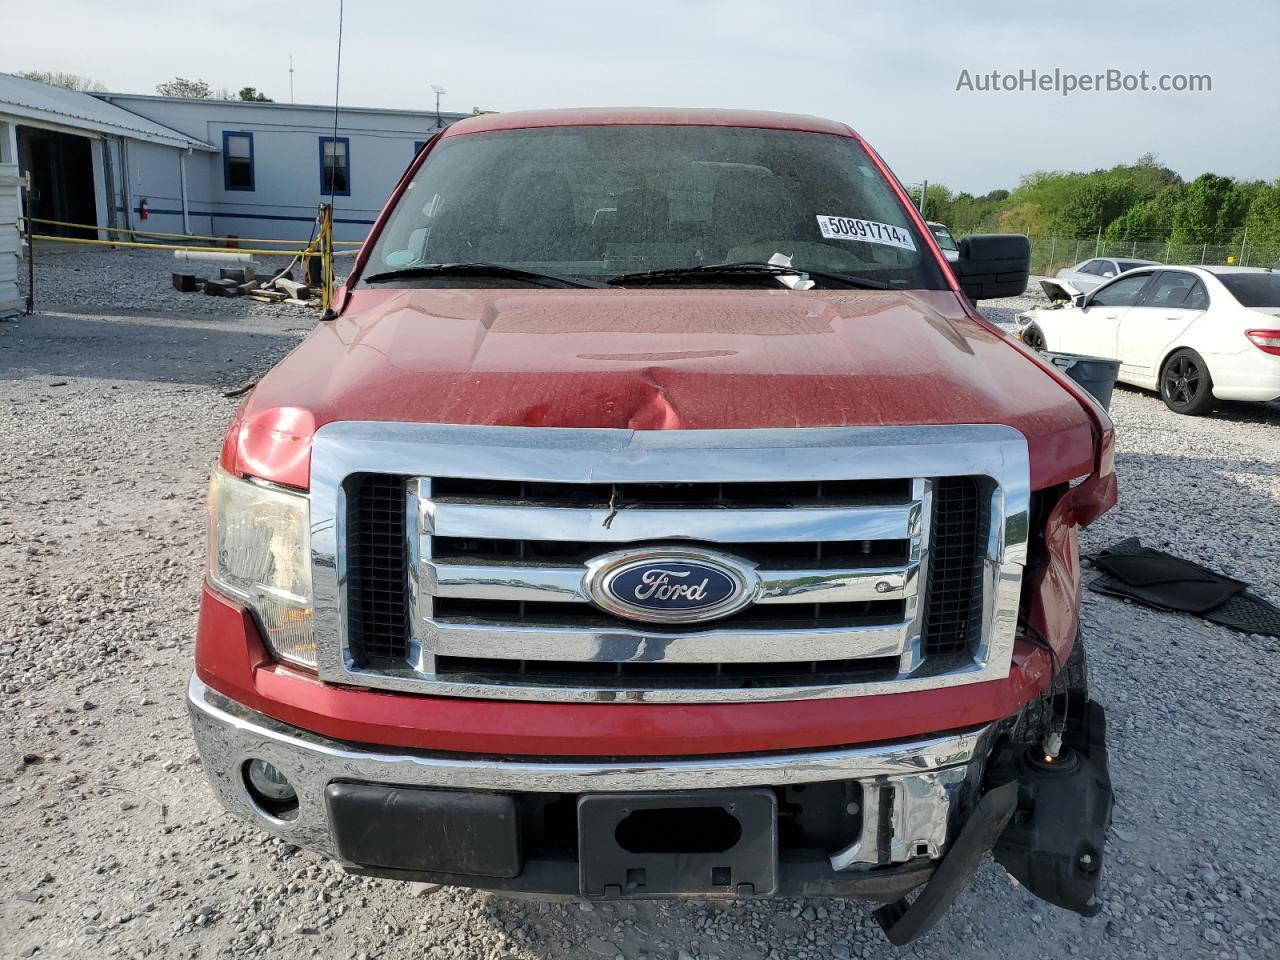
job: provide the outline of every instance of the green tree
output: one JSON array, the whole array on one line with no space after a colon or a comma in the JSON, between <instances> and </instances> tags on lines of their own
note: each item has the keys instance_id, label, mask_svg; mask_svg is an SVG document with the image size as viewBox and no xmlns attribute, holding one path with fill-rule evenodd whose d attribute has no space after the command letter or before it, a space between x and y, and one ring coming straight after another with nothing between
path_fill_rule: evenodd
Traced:
<instances>
[{"instance_id":1,"label":"green tree","mask_svg":"<svg viewBox=\"0 0 1280 960\"><path fill-rule=\"evenodd\" d=\"M1172 242L1196 244L1227 242L1231 230L1228 225L1231 218L1242 213L1238 208L1238 202L1230 203L1235 184L1231 178L1205 172L1189 184L1173 211L1171 235Z\"/></svg>"},{"instance_id":2,"label":"green tree","mask_svg":"<svg viewBox=\"0 0 1280 960\"><path fill-rule=\"evenodd\" d=\"M1172 229L1174 209L1181 199L1184 188L1180 185L1172 185L1152 197L1133 206L1112 221L1105 231L1106 240L1117 241L1159 242L1168 238Z\"/></svg>"},{"instance_id":3,"label":"green tree","mask_svg":"<svg viewBox=\"0 0 1280 960\"><path fill-rule=\"evenodd\" d=\"M261 102L274 102L271 98L267 97L264 93L260 93L255 87L247 86L239 90L238 99L242 101Z\"/></svg>"},{"instance_id":4,"label":"green tree","mask_svg":"<svg viewBox=\"0 0 1280 960\"><path fill-rule=\"evenodd\" d=\"M1249 244L1280 245L1280 178L1270 184L1265 184L1253 195L1245 220Z\"/></svg>"},{"instance_id":5,"label":"green tree","mask_svg":"<svg viewBox=\"0 0 1280 960\"><path fill-rule=\"evenodd\" d=\"M36 82L52 85L78 92L105 92L107 88L99 82L90 78L70 72L29 70L17 72L17 76Z\"/></svg>"},{"instance_id":6,"label":"green tree","mask_svg":"<svg viewBox=\"0 0 1280 960\"><path fill-rule=\"evenodd\" d=\"M214 93L209 84L201 79L192 80L176 77L175 79L156 85L156 93L162 96L193 99L214 99Z\"/></svg>"},{"instance_id":7,"label":"green tree","mask_svg":"<svg viewBox=\"0 0 1280 960\"><path fill-rule=\"evenodd\" d=\"M173 80L158 84L155 89L160 96L194 99L230 100L234 99L229 91L224 88L213 89L206 81L201 79L191 80L179 77Z\"/></svg>"},{"instance_id":8,"label":"green tree","mask_svg":"<svg viewBox=\"0 0 1280 960\"><path fill-rule=\"evenodd\" d=\"M1124 177L1107 174L1101 176L1091 175L1078 184L1054 217L1052 224L1055 233L1068 237L1085 237L1109 226L1111 222L1124 213L1132 206L1137 198L1137 190L1131 181Z\"/></svg>"}]
</instances>

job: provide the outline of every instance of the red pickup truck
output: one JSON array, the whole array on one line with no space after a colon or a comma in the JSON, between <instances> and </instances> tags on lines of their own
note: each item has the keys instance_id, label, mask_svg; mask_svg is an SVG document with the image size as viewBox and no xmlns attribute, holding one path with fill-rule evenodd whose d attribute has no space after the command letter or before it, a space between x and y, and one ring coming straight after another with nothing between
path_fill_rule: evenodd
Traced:
<instances>
[{"instance_id":1,"label":"red pickup truck","mask_svg":"<svg viewBox=\"0 0 1280 960\"><path fill-rule=\"evenodd\" d=\"M1035 895L1085 914L1094 913L1112 801L1101 708L1089 699L1081 642L1078 531L1115 503L1111 422L1086 394L978 314L972 301L1023 292L1029 267L1025 236L968 236L950 265L883 160L848 126L810 117L731 111L602 109L485 115L453 125L423 147L377 221L330 315L245 398L229 429L211 485L209 562L188 699L197 742L214 791L228 810L362 874L585 899L847 895L886 903L875 914L894 943L929 929L988 850Z\"/></svg>"}]
</instances>

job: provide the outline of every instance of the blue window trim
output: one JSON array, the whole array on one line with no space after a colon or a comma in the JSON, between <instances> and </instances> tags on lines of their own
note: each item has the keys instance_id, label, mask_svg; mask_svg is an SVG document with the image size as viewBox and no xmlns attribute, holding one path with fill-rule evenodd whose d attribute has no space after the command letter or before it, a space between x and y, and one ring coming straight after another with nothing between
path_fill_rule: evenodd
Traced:
<instances>
[{"instance_id":1,"label":"blue window trim","mask_svg":"<svg viewBox=\"0 0 1280 960\"><path fill-rule=\"evenodd\" d=\"M344 146L344 154L346 165L346 190L333 190L333 196L350 196L352 179L351 174L351 162L350 137L344 137L320 136L318 146L320 187L322 196L327 196L331 193L324 181L324 145L328 142L342 142Z\"/></svg>"},{"instance_id":2,"label":"blue window trim","mask_svg":"<svg viewBox=\"0 0 1280 960\"><path fill-rule=\"evenodd\" d=\"M222 142L224 185L224 190L252 192L256 190L254 144L254 136L252 131L223 130L222 135ZM247 137L249 141L249 165L250 181L248 186L234 186L230 184L228 141L231 136L240 136Z\"/></svg>"},{"instance_id":3,"label":"blue window trim","mask_svg":"<svg viewBox=\"0 0 1280 960\"><path fill-rule=\"evenodd\" d=\"M421 151L428 141L415 141L414 143L413 156L416 157Z\"/></svg>"}]
</instances>

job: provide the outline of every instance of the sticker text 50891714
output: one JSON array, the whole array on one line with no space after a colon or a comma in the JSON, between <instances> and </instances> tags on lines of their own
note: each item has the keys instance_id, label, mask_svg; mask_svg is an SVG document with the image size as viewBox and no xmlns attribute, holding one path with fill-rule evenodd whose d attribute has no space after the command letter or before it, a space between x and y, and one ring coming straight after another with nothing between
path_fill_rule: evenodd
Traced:
<instances>
[{"instance_id":1,"label":"sticker text 50891714","mask_svg":"<svg viewBox=\"0 0 1280 960\"><path fill-rule=\"evenodd\" d=\"M823 238L861 241L891 246L906 250L915 251L916 246L909 232L904 228L880 222L832 215L818 215L817 220Z\"/></svg>"}]
</instances>

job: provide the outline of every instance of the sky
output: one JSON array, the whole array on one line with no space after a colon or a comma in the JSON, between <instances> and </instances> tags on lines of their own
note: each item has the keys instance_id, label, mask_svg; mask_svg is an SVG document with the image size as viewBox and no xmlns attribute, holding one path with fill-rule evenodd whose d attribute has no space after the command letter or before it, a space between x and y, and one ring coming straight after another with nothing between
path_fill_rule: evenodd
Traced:
<instances>
[{"instance_id":1,"label":"sky","mask_svg":"<svg viewBox=\"0 0 1280 960\"><path fill-rule=\"evenodd\" d=\"M1249 179L1280 178L1280 98L1275 70L1280 4L1273 0L1128 2L1000 3L983 0L772 0L540 0L521 3L490 0L345 0L340 101L346 105L434 109L433 83L446 88L441 109L455 111L627 105L736 107L815 114L848 123L867 138L905 183L928 180L975 193L1016 186L1020 176L1039 169L1093 169L1134 160L1149 151L1187 179L1207 171ZM5 4L0 42L0 72L34 69L76 72L118 91L152 93L157 83L179 76L204 79L215 88L255 87L277 100L288 101L291 53L295 102L332 103L340 0L313 0L304 7L275 0L222 0L210 5L136 0L56 0L56 4ZM984 75L1034 70L1092 75L1114 69L1122 74L1208 74L1213 89L1199 92L993 92L956 87Z\"/></svg>"}]
</instances>

